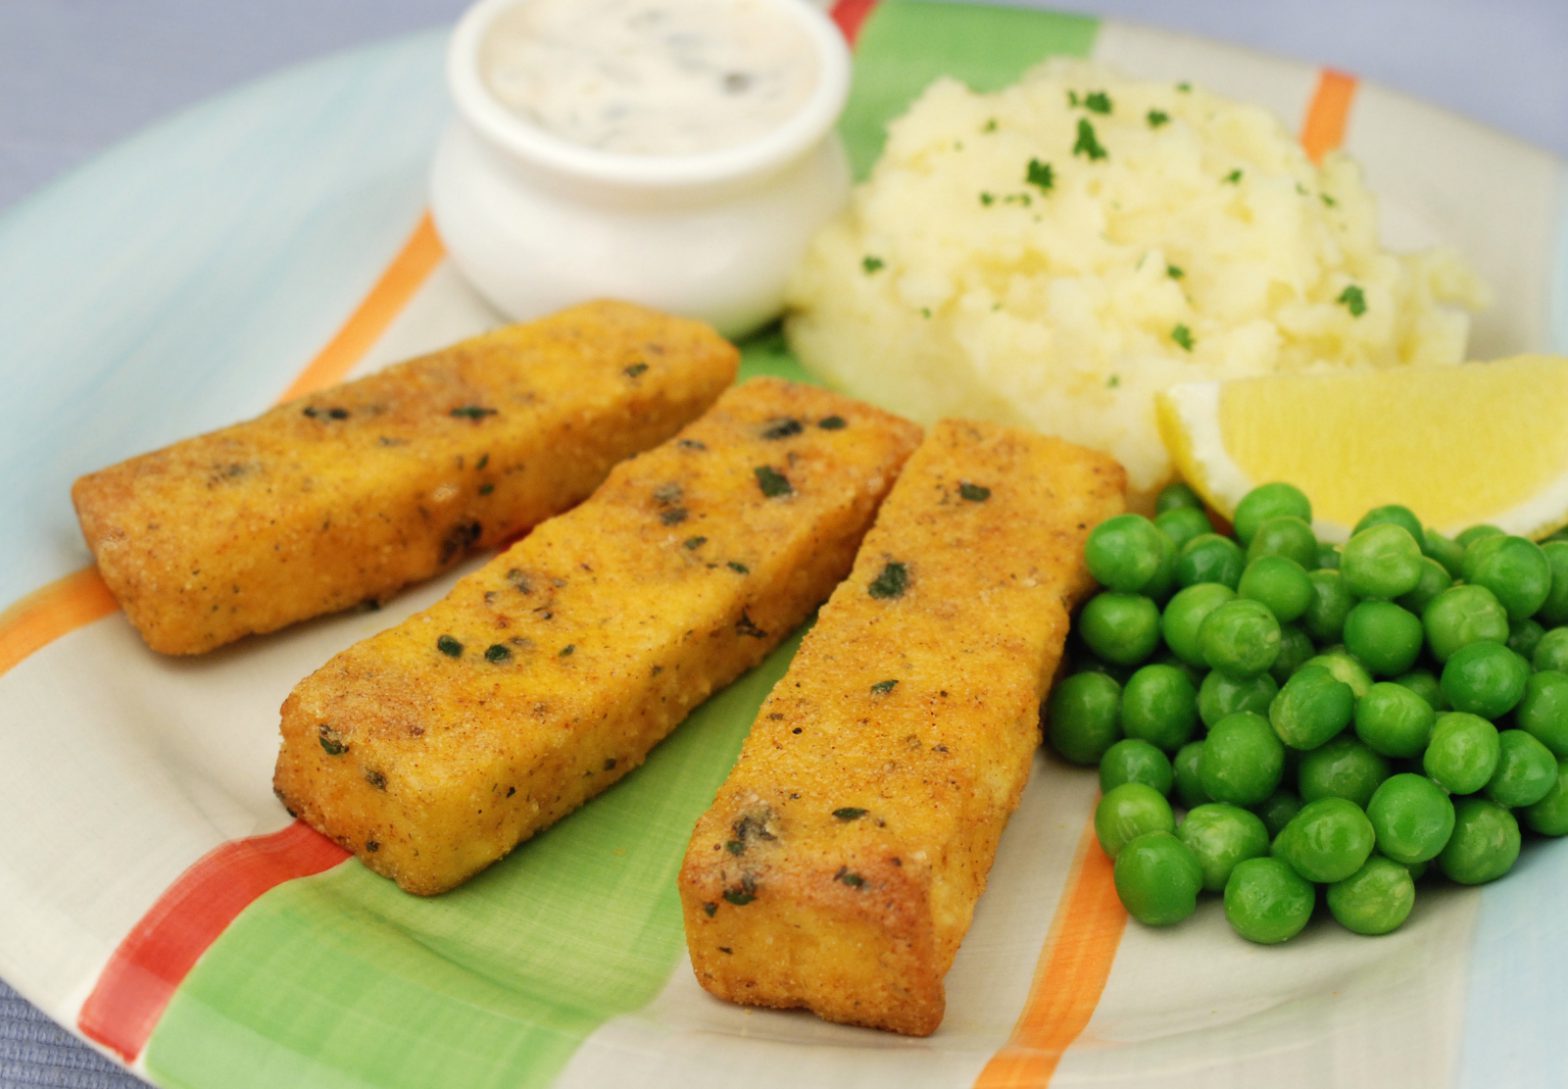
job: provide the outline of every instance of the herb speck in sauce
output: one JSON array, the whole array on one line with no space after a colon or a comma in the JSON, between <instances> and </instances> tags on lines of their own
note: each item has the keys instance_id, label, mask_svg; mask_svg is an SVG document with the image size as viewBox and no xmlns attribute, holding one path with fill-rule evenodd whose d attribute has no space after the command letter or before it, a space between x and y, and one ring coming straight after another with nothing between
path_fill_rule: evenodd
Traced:
<instances>
[{"instance_id":1,"label":"herb speck in sauce","mask_svg":"<svg viewBox=\"0 0 1568 1089\"><path fill-rule=\"evenodd\" d=\"M902 597L907 587L908 575L906 566L902 562L893 561L886 564L883 569L868 586L870 596L877 599L890 599Z\"/></svg>"},{"instance_id":2,"label":"herb speck in sauce","mask_svg":"<svg viewBox=\"0 0 1568 1089\"><path fill-rule=\"evenodd\" d=\"M461 657L465 646L449 634L443 634L436 640L436 647L442 654L454 658Z\"/></svg>"},{"instance_id":3,"label":"herb speck in sauce","mask_svg":"<svg viewBox=\"0 0 1568 1089\"><path fill-rule=\"evenodd\" d=\"M754 472L758 485L763 495L767 498L776 498L793 494L793 488L787 477L770 466L755 466Z\"/></svg>"}]
</instances>

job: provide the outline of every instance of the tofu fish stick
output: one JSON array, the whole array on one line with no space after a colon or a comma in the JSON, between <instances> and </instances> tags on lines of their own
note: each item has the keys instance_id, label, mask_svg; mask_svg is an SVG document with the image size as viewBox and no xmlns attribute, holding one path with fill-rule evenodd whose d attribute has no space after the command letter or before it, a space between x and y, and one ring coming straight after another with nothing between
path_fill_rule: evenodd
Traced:
<instances>
[{"instance_id":1,"label":"tofu fish stick","mask_svg":"<svg viewBox=\"0 0 1568 1089\"><path fill-rule=\"evenodd\" d=\"M761 659L812 612L845 574L880 501L920 435L916 426L833 392L758 378L733 389L674 439L616 467L587 503L544 523L424 612L341 653L296 687L282 707L282 743L273 784L285 806L409 892L434 895L455 886L630 772L698 703Z\"/></svg>"},{"instance_id":2,"label":"tofu fish stick","mask_svg":"<svg viewBox=\"0 0 1568 1089\"><path fill-rule=\"evenodd\" d=\"M83 533L108 587L151 649L170 654L199 654L243 637L389 596L409 583L433 576L475 548L493 547L585 498L620 459L663 441L700 413L733 381L739 359L734 348L706 326L623 303L598 302L490 333L275 408L259 417L149 453L80 478L71 491Z\"/></svg>"},{"instance_id":3,"label":"tofu fish stick","mask_svg":"<svg viewBox=\"0 0 1568 1089\"><path fill-rule=\"evenodd\" d=\"M943 979L972 920L1007 819L1017 804L1040 740L1039 709L1060 659L1073 605L1092 589L1081 551L1090 527L1123 509L1125 474L1115 461L1057 440L993 425L949 420L938 423L910 459L861 548L850 577L837 588L756 719L736 765L695 829L678 881L688 946L698 982L720 998L751 1005L811 1010L829 1020L924 1036L938 1028L945 1006Z\"/></svg>"}]
</instances>

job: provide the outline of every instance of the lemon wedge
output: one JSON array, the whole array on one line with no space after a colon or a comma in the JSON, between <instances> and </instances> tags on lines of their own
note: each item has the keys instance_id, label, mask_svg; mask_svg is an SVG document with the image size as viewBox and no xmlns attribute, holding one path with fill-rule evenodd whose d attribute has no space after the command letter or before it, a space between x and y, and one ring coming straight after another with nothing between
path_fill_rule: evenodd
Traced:
<instances>
[{"instance_id":1,"label":"lemon wedge","mask_svg":"<svg viewBox=\"0 0 1568 1089\"><path fill-rule=\"evenodd\" d=\"M1157 395L1156 413L1161 436L1180 475L1220 513L1231 518L1240 499L1256 484L1287 480L1311 498L1317 532L1324 541L1341 542L1366 510L1397 502L1446 535L1478 523L1490 523L1521 536L1540 537L1568 523L1568 357L1521 356L1487 363L1287 375L1175 385Z\"/></svg>"}]
</instances>

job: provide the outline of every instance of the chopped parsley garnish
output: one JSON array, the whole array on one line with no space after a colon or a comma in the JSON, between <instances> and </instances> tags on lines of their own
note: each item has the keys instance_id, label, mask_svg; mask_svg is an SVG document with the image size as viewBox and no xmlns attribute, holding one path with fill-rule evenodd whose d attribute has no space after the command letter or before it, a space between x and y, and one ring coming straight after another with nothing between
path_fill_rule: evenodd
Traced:
<instances>
[{"instance_id":1,"label":"chopped parsley garnish","mask_svg":"<svg viewBox=\"0 0 1568 1089\"><path fill-rule=\"evenodd\" d=\"M1184 324L1178 324L1171 331L1171 339L1186 351L1193 351L1194 339L1188 326Z\"/></svg>"},{"instance_id":2,"label":"chopped parsley garnish","mask_svg":"<svg viewBox=\"0 0 1568 1089\"><path fill-rule=\"evenodd\" d=\"M1345 305L1353 317L1359 317L1363 315L1367 308L1363 290L1360 286L1352 284L1345 287L1336 300L1340 304Z\"/></svg>"},{"instance_id":3,"label":"chopped parsley garnish","mask_svg":"<svg viewBox=\"0 0 1568 1089\"><path fill-rule=\"evenodd\" d=\"M634 378L639 376L647 371L649 366L646 362L636 362L624 368L623 372L626 376Z\"/></svg>"},{"instance_id":4,"label":"chopped parsley garnish","mask_svg":"<svg viewBox=\"0 0 1568 1089\"><path fill-rule=\"evenodd\" d=\"M799 420L791 418L786 418L773 421L761 432L761 437L766 440L778 440L800 434L803 430L803 426Z\"/></svg>"},{"instance_id":5,"label":"chopped parsley garnish","mask_svg":"<svg viewBox=\"0 0 1568 1089\"><path fill-rule=\"evenodd\" d=\"M453 658L460 657L464 649L463 644L448 634L443 634L436 640L436 647L442 653Z\"/></svg>"},{"instance_id":6,"label":"chopped parsley garnish","mask_svg":"<svg viewBox=\"0 0 1568 1089\"><path fill-rule=\"evenodd\" d=\"M981 204L988 207L994 203L995 198L992 193L982 191L979 195L979 199Z\"/></svg>"},{"instance_id":7,"label":"chopped parsley garnish","mask_svg":"<svg viewBox=\"0 0 1568 1089\"><path fill-rule=\"evenodd\" d=\"M730 570L740 574L749 574L749 568L745 565L736 561L728 561L726 565Z\"/></svg>"},{"instance_id":8,"label":"chopped parsley garnish","mask_svg":"<svg viewBox=\"0 0 1568 1089\"><path fill-rule=\"evenodd\" d=\"M1051 165L1031 157L1026 169L1025 181L1029 184L1033 185L1044 191L1050 191L1054 185L1053 169Z\"/></svg>"},{"instance_id":9,"label":"chopped parsley garnish","mask_svg":"<svg viewBox=\"0 0 1568 1089\"><path fill-rule=\"evenodd\" d=\"M1093 125L1086 118L1080 118L1077 125L1077 138L1072 151L1074 156L1082 155L1093 161L1107 158L1108 154L1098 141Z\"/></svg>"},{"instance_id":10,"label":"chopped parsley garnish","mask_svg":"<svg viewBox=\"0 0 1568 1089\"><path fill-rule=\"evenodd\" d=\"M885 695L890 693L899 683L895 678L878 682L870 686L871 693L878 695Z\"/></svg>"},{"instance_id":11,"label":"chopped parsley garnish","mask_svg":"<svg viewBox=\"0 0 1568 1089\"><path fill-rule=\"evenodd\" d=\"M558 657L567 657L572 655L575 651L575 644L568 644L558 652Z\"/></svg>"},{"instance_id":12,"label":"chopped parsley garnish","mask_svg":"<svg viewBox=\"0 0 1568 1089\"><path fill-rule=\"evenodd\" d=\"M990 488L965 481L960 483L958 490L961 498L970 502L983 502L989 499L991 492Z\"/></svg>"},{"instance_id":13,"label":"chopped parsley garnish","mask_svg":"<svg viewBox=\"0 0 1568 1089\"><path fill-rule=\"evenodd\" d=\"M902 562L893 561L887 563L880 574L868 585L868 591L871 597L879 599L888 599L901 597L908 585L908 574L906 566Z\"/></svg>"},{"instance_id":14,"label":"chopped parsley garnish","mask_svg":"<svg viewBox=\"0 0 1568 1089\"><path fill-rule=\"evenodd\" d=\"M1119 388L1121 382L1120 375L1113 374L1108 377L1106 384L1107 387L1112 389Z\"/></svg>"},{"instance_id":15,"label":"chopped parsley garnish","mask_svg":"<svg viewBox=\"0 0 1568 1089\"><path fill-rule=\"evenodd\" d=\"M694 536L687 539L683 542L683 546L689 550L694 550L701 547L708 539L704 536Z\"/></svg>"},{"instance_id":16,"label":"chopped parsley garnish","mask_svg":"<svg viewBox=\"0 0 1568 1089\"><path fill-rule=\"evenodd\" d=\"M838 430L846 427L847 423L843 417L836 415L831 415L820 420L817 426L822 429L827 430Z\"/></svg>"},{"instance_id":17,"label":"chopped parsley garnish","mask_svg":"<svg viewBox=\"0 0 1568 1089\"><path fill-rule=\"evenodd\" d=\"M861 264L864 272L868 275L874 274L882 269L885 265L883 259L874 255L866 255L862 260Z\"/></svg>"},{"instance_id":18,"label":"chopped parsley garnish","mask_svg":"<svg viewBox=\"0 0 1568 1089\"><path fill-rule=\"evenodd\" d=\"M1222 179L1223 183L1235 185L1239 184L1243 176L1243 172L1239 167L1230 172Z\"/></svg>"},{"instance_id":19,"label":"chopped parsley garnish","mask_svg":"<svg viewBox=\"0 0 1568 1089\"><path fill-rule=\"evenodd\" d=\"M857 873L849 871L845 867L841 867L835 875L835 880L839 881L847 886L858 889L862 888L865 883L863 877Z\"/></svg>"},{"instance_id":20,"label":"chopped parsley garnish","mask_svg":"<svg viewBox=\"0 0 1568 1089\"><path fill-rule=\"evenodd\" d=\"M868 810L858 807L842 807L832 811L832 816L841 821L852 821L865 816Z\"/></svg>"},{"instance_id":21,"label":"chopped parsley garnish","mask_svg":"<svg viewBox=\"0 0 1568 1089\"><path fill-rule=\"evenodd\" d=\"M1169 115L1163 111L1155 109L1150 109L1145 117L1150 128L1157 128L1162 126L1169 122Z\"/></svg>"},{"instance_id":22,"label":"chopped parsley garnish","mask_svg":"<svg viewBox=\"0 0 1568 1089\"><path fill-rule=\"evenodd\" d=\"M1104 115L1109 115L1112 111L1112 102L1107 93L1103 91L1087 92L1082 101L1083 106L1090 111Z\"/></svg>"},{"instance_id":23,"label":"chopped parsley garnish","mask_svg":"<svg viewBox=\"0 0 1568 1089\"><path fill-rule=\"evenodd\" d=\"M1330 208L1337 207L1337 200L1327 193L1322 194L1320 194L1320 199L1325 206Z\"/></svg>"},{"instance_id":24,"label":"chopped parsley garnish","mask_svg":"<svg viewBox=\"0 0 1568 1089\"><path fill-rule=\"evenodd\" d=\"M1183 93L1190 93L1192 86L1190 82L1184 81L1176 84L1176 91Z\"/></svg>"},{"instance_id":25,"label":"chopped parsley garnish","mask_svg":"<svg viewBox=\"0 0 1568 1089\"><path fill-rule=\"evenodd\" d=\"M985 133L992 133L997 131L998 127L998 120L993 117L987 120L981 131Z\"/></svg>"},{"instance_id":26,"label":"chopped parsley garnish","mask_svg":"<svg viewBox=\"0 0 1568 1089\"><path fill-rule=\"evenodd\" d=\"M455 418L464 418L477 421L485 417L498 414L498 410L478 405L468 405L457 407L450 410L450 415Z\"/></svg>"},{"instance_id":27,"label":"chopped parsley garnish","mask_svg":"<svg viewBox=\"0 0 1568 1089\"><path fill-rule=\"evenodd\" d=\"M1185 274L1184 269L1179 266L1168 264L1166 271L1167 276L1172 279L1179 280L1183 278Z\"/></svg>"},{"instance_id":28,"label":"chopped parsley garnish","mask_svg":"<svg viewBox=\"0 0 1568 1089\"><path fill-rule=\"evenodd\" d=\"M501 644L493 644L487 648L485 655L486 660L493 663L499 663L509 660L512 656L510 649L506 646Z\"/></svg>"},{"instance_id":29,"label":"chopped parsley garnish","mask_svg":"<svg viewBox=\"0 0 1568 1089\"><path fill-rule=\"evenodd\" d=\"M328 755L335 756L341 755L347 751L348 747L334 728L327 724L322 724L318 730L318 734L321 746Z\"/></svg>"},{"instance_id":30,"label":"chopped parsley garnish","mask_svg":"<svg viewBox=\"0 0 1568 1089\"><path fill-rule=\"evenodd\" d=\"M786 476L769 466L755 466L754 472L758 485L763 495L768 498L774 498L793 494L793 488Z\"/></svg>"}]
</instances>

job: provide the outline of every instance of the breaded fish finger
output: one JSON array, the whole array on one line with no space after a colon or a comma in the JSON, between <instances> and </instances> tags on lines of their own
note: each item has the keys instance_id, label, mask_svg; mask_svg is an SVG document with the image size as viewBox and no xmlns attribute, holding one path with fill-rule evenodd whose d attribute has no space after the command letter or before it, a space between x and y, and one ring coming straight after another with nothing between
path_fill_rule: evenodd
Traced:
<instances>
[{"instance_id":1,"label":"breaded fish finger","mask_svg":"<svg viewBox=\"0 0 1568 1089\"><path fill-rule=\"evenodd\" d=\"M737 351L706 326L622 303L598 301L532 323L507 327L272 409L259 417L149 453L80 478L71 491L82 530L105 582L150 647L168 654L193 654L318 615L386 598L405 585L429 577L477 547L494 546L586 497L619 459L661 442L708 407L735 376Z\"/></svg>"},{"instance_id":2,"label":"breaded fish finger","mask_svg":"<svg viewBox=\"0 0 1568 1089\"><path fill-rule=\"evenodd\" d=\"M708 694L756 663L816 607L846 572L878 505L919 436L916 426L838 394L772 379L756 379L730 391L675 439L618 466L588 502L543 524L424 612L339 654L297 687L284 704L275 789L289 809L412 893L433 894L451 888L624 776Z\"/></svg>"},{"instance_id":3,"label":"breaded fish finger","mask_svg":"<svg viewBox=\"0 0 1568 1089\"><path fill-rule=\"evenodd\" d=\"M1039 708L1060 658L1073 606L1092 586L1081 557L1089 528L1122 509L1126 475L1117 462L1057 440L989 424L947 420L937 425L909 461L862 545L850 577L836 590L754 722L737 764L696 828L678 880L689 951L699 983L720 998L751 1005L808 1008L826 1019L925 1036L936 1029L944 1013L943 978L972 919L1004 826L1024 787L1039 740Z\"/></svg>"}]
</instances>

